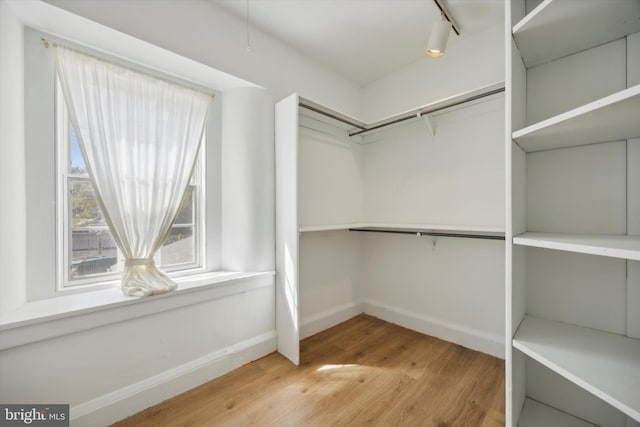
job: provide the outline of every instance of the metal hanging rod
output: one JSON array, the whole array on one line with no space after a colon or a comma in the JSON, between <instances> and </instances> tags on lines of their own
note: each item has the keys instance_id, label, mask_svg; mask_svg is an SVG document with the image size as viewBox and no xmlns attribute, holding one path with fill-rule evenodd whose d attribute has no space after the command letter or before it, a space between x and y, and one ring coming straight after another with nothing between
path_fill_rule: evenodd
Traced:
<instances>
[{"instance_id":1,"label":"metal hanging rod","mask_svg":"<svg viewBox=\"0 0 640 427\"><path fill-rule=\"evenodd\" d=\"M359 124L357 124L344 118L338 116L320 109L300 102L299 105L301 107L320 114L341 122L362 130L366 130L367 128Z\"/></svg>"},{"instance_id":2,"label":"metal hanging rod","mask_svg":"<svg viewBox=\"0 0 640 427\"><path fill-rule=\"evenodd\" d=\"M478 239L493 240L505 240L505 236L495 235L465 234L466 233L447 233L443 232L421 231L398 230L388 229L357 228L350 228L349 231L382 233L401 234L406 234L420 237L425 236L445 237Z\"/></svg>"},{"instance_id":3,"label":"metal hanging rod","mask_svg":"<svg viewBox=\"0 0 640 427\"><path fill-rule=\"evenodd\" d=\"M504 87L491 90L456 101L435 107L417 111L416 113L395 119L394 120L370 127L354 132L350 132L348 136L353 136L360 135L367 132L379 129L419 117L426 114L429 114L453 107L500 93L505 91Z\"/></svg>"},{"instance_id":4,"label":"metal hanging rod","mask_svg":"<svg viewBox=\"0 0 640 427\"><path fill-rule=\"evenodd\" d=\"M426 114L429 114L460 105L500 93L505 91L504 87L494 89L445 104L430 108L426 108L399 118L377 125L371 127L367 127L326 111L322 109L300 102L299 105L301 107L354 127L360 130L353 132L349 132L349 136L353 136L360 135L367 132L379 129L419 117Z\"/></svg>"}]
</instances>

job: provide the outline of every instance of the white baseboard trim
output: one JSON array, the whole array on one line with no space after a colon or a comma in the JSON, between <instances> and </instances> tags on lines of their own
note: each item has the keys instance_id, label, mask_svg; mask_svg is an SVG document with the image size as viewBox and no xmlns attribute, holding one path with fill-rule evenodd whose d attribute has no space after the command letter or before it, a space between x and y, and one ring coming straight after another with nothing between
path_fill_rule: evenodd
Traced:
<instances>
[{"instance_id":1,"label":"white baseboard trim","mask_svg":"<svg viewBox=\"0 0 640 427\"><path fill-rule=\"evenodd\" d=\"M378 302L368 299L364 299L363 306L365 313L389 322L432 336L461 345L465 347L485 353L504 359L505 355L504 341L502 337L462 325L435 318Z\"/></svg>"},{"instance_id":2,"label":"white baseboard trim","mask_svg":"<svg viewBox=\"0 0 640 427\"><path fill-rule=\"evenodd\" d=\"M343 322L363 312L363 305L362 301L354 301L337 306L315 315L302 319L300 329L300 339L303 339Z\"/></svg>"},{"instance_id":3,"label":"white baseboard trim","mask_svg":"<svg viewBox=\"0 0 640 427\"><path fill-rule=\"evenodd\" d=\"M70 408L71 426L100 426L109 425L152 406L229 372L251 361L255 360L276 350L276 330L262 334L212 353L97 398Z\"/></svg>"}]
</instances>

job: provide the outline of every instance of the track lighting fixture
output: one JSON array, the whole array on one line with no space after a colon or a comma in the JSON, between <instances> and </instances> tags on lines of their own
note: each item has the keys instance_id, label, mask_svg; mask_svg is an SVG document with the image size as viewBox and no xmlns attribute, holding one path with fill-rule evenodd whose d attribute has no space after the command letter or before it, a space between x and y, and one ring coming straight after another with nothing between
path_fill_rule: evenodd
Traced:
<instances>
[{"instance_id":1,"label":"track lighting fixture","mask_svg":"<svg viewBox=\"0 0 640 427\"><path fill-rule=\"evenodd\" d=\"M444 9L441 13L441 20L435 23L432 29L425 54L432 57L440 57L444 55L452 25L445 17Z\"/></svg>"}]
</instances>

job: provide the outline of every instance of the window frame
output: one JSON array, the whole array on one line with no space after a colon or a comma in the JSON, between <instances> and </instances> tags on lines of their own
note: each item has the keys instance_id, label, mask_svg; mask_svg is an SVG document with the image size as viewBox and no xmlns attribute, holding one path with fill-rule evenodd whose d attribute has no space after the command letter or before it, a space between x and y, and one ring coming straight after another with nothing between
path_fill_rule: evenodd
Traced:
<instances>
[{"instance_id":1,"label":"window frame","mask_svg":"<svg viewBox=\"0 0 640 427\"><path fill-rule=\"evenodd\" d=\"M89 176L71 172L71 146L69 114L58 78L56 73L54 87L55 162L56 212L56 280L55 289L56 293L82 292L119 286L124 259L119 248L116 247L118 271L89 275L74 279L71 275L72 256L71 251L72 227L72 201L70 190L73 181L91 181ZM205 127L193 174L187 187L195 188L193 202L193 221L188 224L172 224L171 229L178 227L193 227L193 238L194 258L192 262L172 264L165 267L161 266L162 248L154 256L155 264L172 277L181 277L207 272L207 258L205 241L207 212L206 191L207 180L206 169L206 124L205 120ZM101 225L94 228L103 228Z\"/></svg>"}]
</instances>

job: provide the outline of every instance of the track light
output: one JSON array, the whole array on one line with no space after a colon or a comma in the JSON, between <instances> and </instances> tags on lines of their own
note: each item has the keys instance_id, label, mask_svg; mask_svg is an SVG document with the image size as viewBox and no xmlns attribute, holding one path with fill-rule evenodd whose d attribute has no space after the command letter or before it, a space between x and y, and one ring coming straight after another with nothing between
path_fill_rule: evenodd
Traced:
<instances>
[{"instance_id":1,"label":"track light","mask_svg":"<svg viewBox=\"0 0 640 427\"><path fill-rule=\"evenodd\" d=\"M425 54L431 57L440 57L444 55L450 32L452 25L445 17L444 9L441 14L441 20L435 23L434 27L432 29Z\"/></svg>"}]
</instances>

